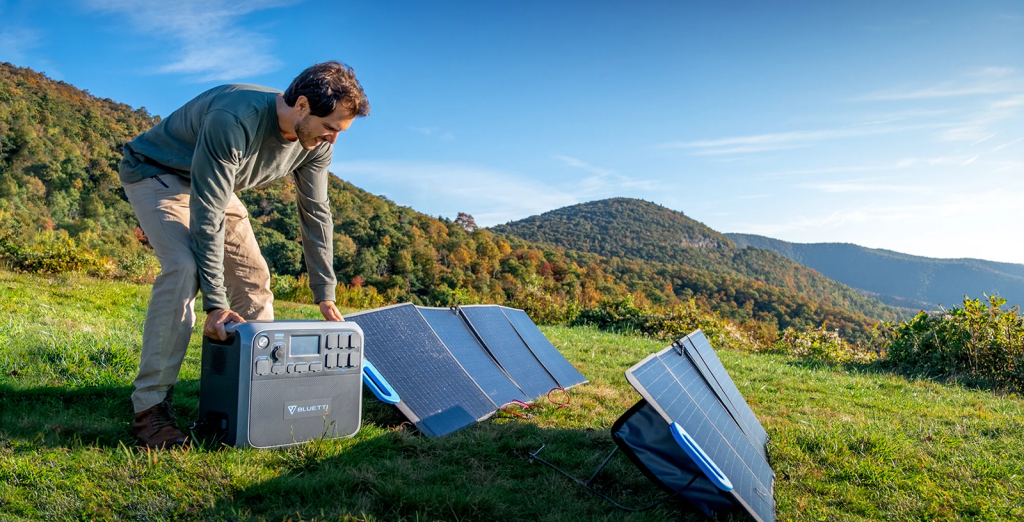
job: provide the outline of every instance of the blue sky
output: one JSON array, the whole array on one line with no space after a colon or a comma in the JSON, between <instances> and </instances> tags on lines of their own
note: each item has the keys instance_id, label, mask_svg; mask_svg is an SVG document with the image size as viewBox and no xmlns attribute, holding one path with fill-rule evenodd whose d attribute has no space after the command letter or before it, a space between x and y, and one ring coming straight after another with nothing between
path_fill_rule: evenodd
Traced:
<instances>
[{"instance_id":1,"label":"blue sky","mask_svg":"<svg viewBox=\"0 0 1024 522\"><path fill-rule=\"evenodd\" d=\"M283 89L301 69L316 62L335 58L354 66L371 102L373 112L338 139L332 171L360 187L432 215L473 214L481 225L502 223L574 203L619 196L643 198L683 212L722 232L750 232L798 242L841 241L935 257L970 257L1024 263L1024 4L1017 2L563 2L321 2L186 0L165 3L118 0L0 2L0 59L39 70L94 93L165 115L208 87L229 82L255 83Z\"/></svg>"}]
</instances>

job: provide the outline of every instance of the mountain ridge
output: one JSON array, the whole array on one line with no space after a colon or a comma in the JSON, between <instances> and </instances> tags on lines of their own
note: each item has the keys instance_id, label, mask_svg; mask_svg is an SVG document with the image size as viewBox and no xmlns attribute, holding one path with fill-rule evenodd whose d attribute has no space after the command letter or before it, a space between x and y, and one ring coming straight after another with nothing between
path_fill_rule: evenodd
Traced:
<instances>
[{"instance_id":1,"label":"mountain ridge","mask_svg":"<svg viewBox=\"0 0 1024 522\"><path fill-rule=\"evenodd\" d=\"M973 258L932 258L883 249L874 249L850 243L795 243L752 234L726 233L738 245L771 250L812 268L832 278L869 293L877 294L883 302L915 301L926 304L934 309L940 306L948 307L960 303L965 294L973 298L997 294L1013 305L1024 304L1024 264L1006 263Z\"/></svg>"},{"instance_id":2,"label":"mountain ridge","mask_svg":"<svg viewBox=\"0 0 1024 522\"><path fill-rule=\"evenodd\" d=\"M731 239L682 213L647 201L629 198L610 198L560 208L523 219L492 227L494 231L557 247L588 252L607 257L677 264L728 276L752 279L790 291L807 294L820 301L852 308L877 318L890 318L910 312L880 303L846 285L834 281L771 250L738 248Z\"/></svg>"}]
</instances>

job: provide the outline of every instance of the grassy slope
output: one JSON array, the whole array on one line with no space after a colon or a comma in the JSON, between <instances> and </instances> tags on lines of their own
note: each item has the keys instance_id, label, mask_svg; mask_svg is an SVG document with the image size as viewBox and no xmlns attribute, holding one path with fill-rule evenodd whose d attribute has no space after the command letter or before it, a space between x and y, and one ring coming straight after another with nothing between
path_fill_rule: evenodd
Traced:
<instances>
[{"instance_id":1,"label":"grassy slope","mask_svg":"<svg viewBox=\"0 0 1024 522\"><path fill-rule=\"evenodd\" d=\"M364 401L364 427L354 439L324 441L290 449L269 451L200 447L188 451L142 452L133 448L129 433L130 395L148 287L75 278L55 279L0 273L0 520L68 520L113 518L127 520L204 519L535 520L698 520L680 503L635 516L616 511L547 468L515 456L547 444L543 456L580 476L588 476L612 446L606 429L639 396L626 384L622 371L662 345L654 341L576 328L546 327L543 331L593 382L574 390L572 406L560 410L548 405L531 420L495 419L442 439L427 439L407 427L399 414L369 398ZM779 520L1008 520L1024 518L1020 476L1024 475L1024 402L1019 398L872 373L852 373L775 356L722 351L721 358L773 437L769 452L776 472ZM599 479L599 487L628 504L639 505L658 497L626 459L617 457ZM198 388L199 337L194 336L177 391L177 410L183 424L195 417ZM279 317L317 317L314 307L279 303Z\"/></svg>"}]
</instances>

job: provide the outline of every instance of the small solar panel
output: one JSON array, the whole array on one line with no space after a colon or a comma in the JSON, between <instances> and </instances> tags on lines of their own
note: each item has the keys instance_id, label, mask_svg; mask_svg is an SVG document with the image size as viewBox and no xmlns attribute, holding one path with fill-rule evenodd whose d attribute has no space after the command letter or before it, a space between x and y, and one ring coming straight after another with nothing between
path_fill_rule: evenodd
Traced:
<instances>
[{"instance_id":1,"label":"small solar panel","mask_svg":"<svg viewBox=\"0 0 1024 522\"><path fill-rule=\"evenodd\" d=\"M467 306L459 308L468 322L476 331L491 354L531 400L545 395L559 386L545 368L519 336L517 332L498 306Z\"/></svg>"},{"instance_id":2,"label":"small solar panel","mask_svg":"<svg viewBox=\"0 0 1024 522\"><path fill-rule=\"evenodd\" d=\"M419 311L452 354L495 404L504 405L514 400L527 401L531 400L490 356L471 331L463 319L455 310L447 309L418 307Z\"/></svg>"},{"instance_id":3,"label":"small solar panel","mask_svg":"<svg viewBox=\"0 0 1024 522\"><path fill-rule=\"evenodd\" d=\"M364 355L392 385L401 398L398 407L422 432L430 436L441 436L473 424L494 414L498 408L470 376L440 340L413 304L403 304L347 315L346 319L359 325L364 331Z\"/></svg>"},{"instance_id":4,"label":"small solar panel","mask_svg":"<svg viewBox=\"0 0 1024 522\"><path fill-rule=\"evenodd\" d=\"M506 307L501 307L504 314L523 340L561 387L566 388L587 382L587 380L551 343L543 334L525 311Z\"/></svg>"},{"instance_id":5,"label":"small solar panel","mask_svg":"<svg viewBox=\"0 0 1024 522\"><path fill-rule=\"evenodd\" d=\"M731 497L760 522L774 521L775 505L773 492L774 474L770 467L723 405L690 359L677 353L672 346L645 359L626 372L627 379L661 415L667 424L678 423L695 441L733 484L732 491L722 491L721 495ZM690 499L698 505L699 499Z\"/></svg>"},{"instance_id":6,"label":"small solar panel","mask_svg":"<svg viewBox=\"0 0 1024 522\"><path fill-rule=\"evenodd\" d=\"M715 392L720 400L746 434L762 456L766 458L766 447L768 435L747 403L726 370L702 331L698 330L683 338L683 345L687 354Z\"/></svg>"}]
</instances>

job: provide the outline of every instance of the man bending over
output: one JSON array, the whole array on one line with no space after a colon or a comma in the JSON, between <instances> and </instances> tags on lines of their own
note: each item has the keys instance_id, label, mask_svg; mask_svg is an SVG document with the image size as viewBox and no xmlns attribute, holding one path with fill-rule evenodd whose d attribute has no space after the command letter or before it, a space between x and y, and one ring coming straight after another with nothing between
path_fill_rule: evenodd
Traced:
<instances>
[{"instance_id":1,"label":"man bending over","mask_svg":"<svg viewBox=\"0 0 1024 522\"><path fill-rule=\"evenodd\" d=\"M269 269L257 246L246 209L234 193L293 174L304 255L311 289L325 320L344 320L334 303L336 280L333 268L333 224L327 193L332 146L340 132L347 130L355 118L369 115L369 103L352 69L336 61L313 65L301 73L284 92L252 85L225 85L206 91L124 146L124 156L120 164L120 181L162 268L155 281L145 323L139 373L135 380L133 433L142 445L157 448L186 444L187 438L177 427L172 406L172 391L185 355L195 321L194 301L201 288L206 316L203 334L226 341L225 323L274 320Z\"/></svg>"}]
</instances>

